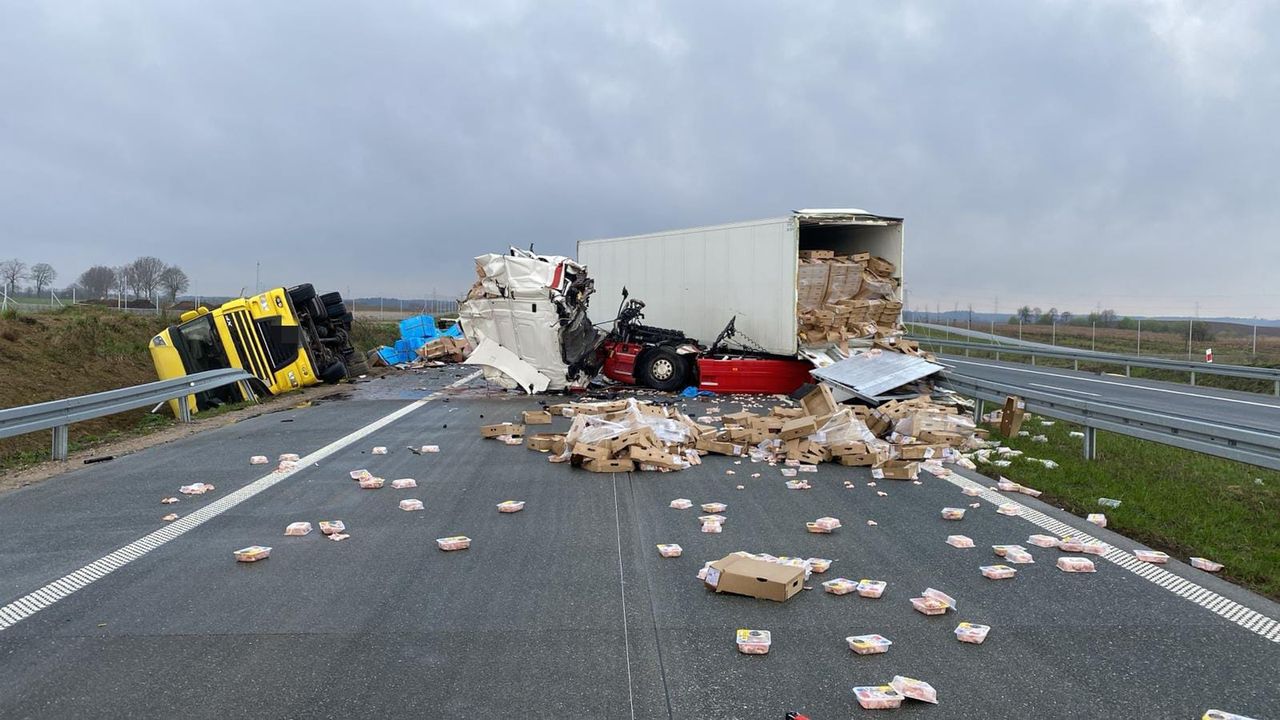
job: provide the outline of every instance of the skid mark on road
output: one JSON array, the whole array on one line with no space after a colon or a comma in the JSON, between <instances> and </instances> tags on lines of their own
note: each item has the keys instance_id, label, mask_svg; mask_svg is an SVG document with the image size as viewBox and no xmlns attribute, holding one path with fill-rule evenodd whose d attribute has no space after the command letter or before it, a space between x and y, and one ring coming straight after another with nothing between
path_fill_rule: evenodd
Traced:
<instances>
[{"instance_id":1,"label":"skid mark on road","mask_svg":"<svg viewBox=\"0 0 1280 720\"><path fill-rule=\"evenodd\" d=\"M147 554L319 461L426 405L444 393L436 392L401 408L301 458L296 469L268 474L238 490L67 575L5 605L0 607L0 632ZM479 370L450 384L446 389L462 386L481 375Z\"/></svg>"},{"instance_id":2,"label":"skid mark on road","mask_svg":"<svg viewBox=\"0 0 1280 720\"><path fill-rule=\"evenodd\" d=\"M1280 621L1257 612L1158 566L1139 560L1133 555L1104 542L1108 550L1102 557L1126 570L1206 609L1269 641L1280 643ZM979 497L997 505L1006 504L1017 505L1022 518L1035 525L1059 536L1083 539L1087 542L1103 542L1091 535L998 493L981 484L955 473L941 478L961 488L976 488L981 490Z\"/></svg>"}]
</instances>

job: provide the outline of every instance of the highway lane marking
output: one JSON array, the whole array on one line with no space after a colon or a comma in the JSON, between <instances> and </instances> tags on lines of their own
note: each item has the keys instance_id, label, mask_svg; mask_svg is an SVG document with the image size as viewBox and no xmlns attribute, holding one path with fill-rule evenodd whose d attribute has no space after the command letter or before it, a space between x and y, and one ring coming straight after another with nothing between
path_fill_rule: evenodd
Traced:
<instances>
[{"instance_id":1,"label":"highway lane marking","mask_svg":"<svg viewBox=\"0 0 1280 720\"><path fill-rule=\"evenodd\" d=\"M615 521L618 559L620 575L620 592L622 611L622 617L624 633L624 644L630 708L630 717L634 720L635 714L629 643L629 633L626 606L625 589L625 580L619 511L617 496L616 473L611 473L615 511Z\"/></svg>"},{"instance_id":2,"label":"highway lane marking","mask_svg":"<svg viewBox=\"0 0 1280 720\"><path fill-rule=\"evenodd\" d=\"M294 469L268 474L210 504L183 517L69 574L0 607L0 632L8 628L154 550L344 448L413 412L441 396L444 392L438 391L405 406L301 458ZM483 372L477 371L448 385L445 389L461 386L480 376Z\"/></svg>"},{"instance_id":3,"label":"highway lane marking","mask_svg":"<svg viewBox=\"0 0 1280 720\"><path fill-rule=\"evenodd\" d=\"M975 362L948 358L946 362L953 362L982 367L1020 372L1062 378L1066 377L1076 381L1088 382L1119 386L1131 389L1165 393L1267 408L1272 409L1280 409L1278 405L1270 403L1266 403L1161 388L1156 388L1140 385L1090 378L1073 376L1066 376L1056 373Z\"/></svg>"},{"instance_id":4,"label":"highway lane marking","mask_svg":"<svg viewBox=\"0 0 1280 720\"><path fill-rule=\"evenodd\" d=\"M1084 391L1076 390L1054 386L1037 383L1028 383L1029 386L1038 387L1046 389L1096 397L1101 396L1096 393L1091 393Z\"/></svg>"},{"instance_id":5,"label":"highway lane marking","mask_svg":"<svg viewBox=\"0 0 1280 720\"><path fill-rule=\"evenodd\" d=\"M1078 538L1088 542L1100 542L1108 548L1103 558L1154 584L1196 604L1252 633L1272 642L1280 643L1280 621L1260 613L1156 565L1139 560L1135 556L1032 508L1017 502L979 483L953 472L943 479L961 488L977 488L980 492L979 497L998 506L1008 504L1016 505L1019 509L1019 516L1031 523L1059 536Z\"/></svg>"}]
</instances>

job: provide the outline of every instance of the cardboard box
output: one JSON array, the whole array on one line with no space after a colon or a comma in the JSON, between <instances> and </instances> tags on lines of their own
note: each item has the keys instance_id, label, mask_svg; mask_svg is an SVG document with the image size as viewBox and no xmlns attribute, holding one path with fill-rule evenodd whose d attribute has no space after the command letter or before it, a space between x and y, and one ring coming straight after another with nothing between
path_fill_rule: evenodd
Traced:
<instances>
[{"instance_id":1,"label":"cardboard box","mask_svg":"<svg viewBox=\"0 0 1280 720\"><path fill-rule=\"evenodd\" d=\"M896 266L892 262L876 256L872 256L866 262L866 267L868 271L877 276L882 277L889 277L893 272Z\"/></svg>"},{"instance_id":2,"label":"cardboard box","mask_svg":"<svg viewBox=\"0 0 1280 720\"><path fill-rule=\"evenodd\" d=\"M877 410L872 410L865 419L865 423L870 431L877 437L882 437L892 429L893 423L892 418Z\"/></svg>"},{"instance_id":3,"label":"cardboard box","mask_svg":"<svg viewBox=\"0 0 1280 720\"><path fill-rule=\"evenodd\" d=\"M798 408L792 408L776 406L771 409L771 415L776 418L789 419L804 417L806 413L802 407Z\"/></svg>"},{"instance_id":4,"label":"cardboard box","mask_svg":"<svg viewBox=\"0 0 1280 720\"><path fill-rule=\"evenodd\" d=\"M646 463L669 469L682 469L687 466L678 456L658 450L632 445L629 449L629 459L639 463Z\"/></svg>"},{"instance_id":5,"label":"cardboard box","mask_svg":"<svg viewBox=\"0 0 1280 720\"><path fill-rule=\"evenodd\" d=\"M760 416L748 411L735 412L737 413L724 414L722 417L724 423L749 427L750 421Z\"/></svg>"},{"instance_id":6,"label":"cardboard box","mask_svg":"<svg viewBox=\"0 0 1280 720\"><path fill-rule=\"evenodd\" d=\"M646 426L626 431L606 441L611 453L619 453L634 445L652 448L660 448L661 444L651 427Z\"/></svg>"},{"instance_id":7,"label":"cardboard box","mask_svg":"<svg viewBox=\"0 0 1280 720\"><path fill-rule=\"evenodd\" d=\"M526 438L526 447L531 450L540 451L553 451L558 443L562 448L565 436L563 434L543 433L537 433Z\"/></svg>"},{"instance_id":8,"label":"cardboard box","mask_svg":"<svg viewBox=\"0 0 1280 720\"><path fill-rule=\"evenodd\" d=\"M832 250L814 249L812 250L803 250L799 251L799 257L802 259L833 259L836 253Z\"/></svg>"},{"instance_id":9,"label":"cardboard box","mask_svg":"<svg viewBox=\"0 0 1280 720\"><path fill-rule=\"evenodd\" d=\"M847 454L839 456L838 459L841 465L855 467L871 467L881 461L880 455L869 453L857 453L855 454Z\"/></svg>"},{"instance_id":10,"label":"cardboard box","mask_svg":"<svg viewBox=\"0 0 1280 720\"><path fill-rule=\"evenodd\" d=\"M612 454L607 446L596 443L590 443L578 442L573 447L572 454L576 456L580 456L589 460L602 461L610 459Z\"/></svg>"},{"instance_id":11,"label":"cardboard box","mask_svg":"<svg viewBox=\"0 0 1280 720\"><path fill-rule=\"evenodd\" d=\"M717 441L708 441L710 442L700 443L698 449L722 455L737 456L742 454L743 446L727 442Z\"/></svg>"},{"instance_id":12,"label":"cardboard box","mask_svg":"<svg viewBox=\"0 0 1280 720\"><path fill-rule=\"evenodd\" d=\"M784 423L779 434L779 438L785 441L807 437L816 432L818 428L814 418L809 416L805 416L790 420Z\"/></svg>"},{"instance_id":13,"label":"cardboard box","mask_svg":"<svg viewBox=\"0 0 1280 720\"><path fill-rule=\"evenodd\" d=\"M552 423L552 417L550 412L546 411L525 411L521 414L524 425L543 425Z\"/></svg>"},{"instance_id":14,"label":"cardboard box","mask_svg":"<svg viewBox=\"0 0 1280 720\"><path fill-rule=\"evenodd\" d=\"M830 389L827 385L819 383L814 389L800 398L800 402L806 414L815 417L829 416L835 413L838 408Z\"/></svg>"},{"instance_id":15,"label":"cardboard box","mask_svg":"<svg viewBox=\"0 0 1280 720\"><path fill-rule=\"evenodd\" d=\"M519 436L523 436L525 432L525 426L507 422L498 424L482 426L480 430L482 437L489 438L497 437L502 435Z\"/></svg>"},{"instance_id":16,"label":"cardboard box","mask_svg":"<svg viewBox=\"0 0 1280 720\"><path fill-rule=\"evenodd\" d=\"M629 459L607 459L603 460L591 459L583 463L582 467L587 470L599 473L630 472L635 469L635 463Z\"/></svg>"},{"instance_id":17,"label":"cardboard box","mask_svg":"<svg viewBox=\"0 0 1280 720\"><path fill-rule=\"evenodd\" d=\"M1013 437L1020 431L1025 414L1025 403L1020 397L1011 395L1006 398L1001 418L1000 431L1004 437Z\"/></svg>"},{"instance_id":18,"label":"cardboard box","mask_svg":"<svg viewBox=\"0 0 1280 720\"><path fill-rule=\"evenodd\" d=\"M873 472L873 476L878 478L908 480L912 480L917 479L919 465L916 461L890 460L885 462Z\"/></svg>"},{"instance_id":19,"label":"cardboard box","mask_svg":"<svg viewBox=\"0 0 1280 720\"><path fill-rule=\"evenodd\" d=\"M705 584L718 593L729 593L782 602L803 590L804 571L802 567L786 565L736 554L732 554L709 564Z\"/></svg>"},{"instance_id":20,"label":"cardboard box","mask_svg":"<svg viewBox=\"0 0 1280 720\"><path fill-rule=\"evenodd\" d=\"M898 450L898 458L905 460L926 460L935 457L940 457L943 448L934 445L920 444L901 445Z\"/></svg>"},{"instance_id":21,"label":"cardboard box","mask_svg":"<svg viewBox=\"0 0 1280 720\"><path fill-rule=\"evenodd\" d=\"M856 455L868 453L866 444L860 441L850 441L834 444L829 447L829 451L833 457L839 457L847 455Z\"/></svg>"}]
</instances>

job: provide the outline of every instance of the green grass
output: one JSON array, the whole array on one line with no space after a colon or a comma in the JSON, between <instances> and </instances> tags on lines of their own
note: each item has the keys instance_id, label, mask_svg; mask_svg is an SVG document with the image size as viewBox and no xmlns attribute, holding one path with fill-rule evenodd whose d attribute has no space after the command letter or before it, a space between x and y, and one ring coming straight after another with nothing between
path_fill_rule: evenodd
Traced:
<instances>
[{"instance_id":1,"label":"green grass","mask_svg":"<svg viewBox=\"0 0 1280 720\"><path fill-rule=\"evenodd\" d=\"M380 346L391 346L400 338L399 331L399 324L395 322L381 322L361 319L357 318L353 321L350 335L354 348L363 353Z\"/></svg>"},{"instance_id":2,"label":"green grass","mask_svg":"<svg viewBox=\"0 0 1280 720\"><path fill-rule=\"evenodd\" d=\"M1221 576L1274 599L1280 599L1280 473L1117 434L1098 432L1099 459L1087 462L1082 455L1083 439L1070 437L1068 432L1082 428L1059 421L1047 428L1030 416L1022 429L1047 436L1048 443L1038 443L1024 437L1005 438L1005 444L1032 457L1051 459L1061 466L1055 470L1018 458L1007 469L979 464L979 470L992 477L1003 476L1044 492L1040 499L1082 516L1092 512L1105 512L1111 530L1185 561L1189 556L1201 556L1225 564ZM1123 500L1119 508L1104 508L1096 503L1101 496Z\"/></svg>"}]
</instances>

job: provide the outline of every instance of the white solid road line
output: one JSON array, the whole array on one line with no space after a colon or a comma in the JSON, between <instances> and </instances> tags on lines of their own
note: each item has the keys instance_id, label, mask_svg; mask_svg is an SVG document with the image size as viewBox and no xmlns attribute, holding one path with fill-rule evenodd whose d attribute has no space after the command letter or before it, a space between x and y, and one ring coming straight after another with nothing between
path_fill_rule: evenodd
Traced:
<instances>
[{"instance_id":1,"label":"white solid road line","mask_svg":"<svg viewBox=\"0 0 1280 720\"><path fill-rule=\"evenodd\" d=\"M1051 390L1076 394L1085 395L1093 397L1099 397L1100 395L1096 393L1091 393L1083 391L1036 383L1028 383L1029 386L1038 387Z\"/></svg>"},{"instance_id":2,"label":"white solid road line","mask_svg":"<svg viewBox=\"0 0 1280 720\"><path fill-rule=\"evenodd\" d=\"M996 365L948 358L948 362L952 362L989 368L1062 378L1067 377L1074 381L1088 382L1119 386L1131 389L1165 393L1254 406L1280 410L1280 404L1258 402L1176 390L1097 379L1072 376L1065 376L1055 373L1012 367L1005 365Z\"/></svg>"},{"instance_id":3,"label":"white solid road line","mask_svg":"<svg viewBox=\"0 0 1280 720\"><path fill-rule=\"evenodd\" d=\"M1274 619L1250 609L1161 567L1139 560L1133 555L1104 542L1108 549L1102 558L1182 598L1190 601L1268 641L1280 643L1280 624ZM1011 504L1019 507L1019 516L1030 523L1062 537L1070 537L1089 542L1102 542L1093 536L1001 494L956 472L942 478L961 488L975 488L980 490L979 497L997 506Z\"/></svg>"},{"instance_id":4,"label":"white solid road line","mask_svg":"<svg viewBox=\"0 0 1280 720\"><path fill-rule=\"evenodd\" d=\"M238 490L131 543L43 587L0 607L0 632L68 596L234 507L302 470L424 406L442 394L436 392L397 410L299 459L295 469L265 475ZM481 375L480 370L450 384L447 389L463 385Z\"/></svg>"}]
</instances>

